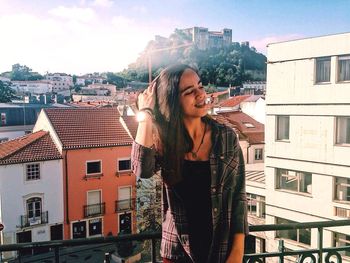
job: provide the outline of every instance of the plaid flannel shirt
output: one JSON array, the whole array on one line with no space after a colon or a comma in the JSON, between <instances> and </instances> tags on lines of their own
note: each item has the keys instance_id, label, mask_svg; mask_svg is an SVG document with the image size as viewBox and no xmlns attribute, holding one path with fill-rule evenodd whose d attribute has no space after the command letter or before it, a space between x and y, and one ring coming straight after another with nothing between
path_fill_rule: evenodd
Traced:
<instances>
[{"instance_id":1,"label":"plaid flannel shirt","mask_svg":"<svg viewBox=\"0 0 350 263\"><path fill-rule=\"evenodd\" d=\"M237 136L232 129L211 119L204 119L210 124L212 131L212 148L210 156L211 178L211 191L213 232L211 248L209 254L208 262L224 262L228 256L232 246L232 240L235 233L243 233L248 234L247 211L247 202L245 188L245 177L244 162L242 153ZM163 216L162 230L161 257L177 261L184 257L184 253L187 253L189 257L193 259L189 245L188 224L184 206L169 186L163 184L162 206ZM149 178L155 173L156 161L154 149L145 147L134 142L132 152L132 162L133 172L138 176L142 178Z\"/></svg>"}]
</instances>

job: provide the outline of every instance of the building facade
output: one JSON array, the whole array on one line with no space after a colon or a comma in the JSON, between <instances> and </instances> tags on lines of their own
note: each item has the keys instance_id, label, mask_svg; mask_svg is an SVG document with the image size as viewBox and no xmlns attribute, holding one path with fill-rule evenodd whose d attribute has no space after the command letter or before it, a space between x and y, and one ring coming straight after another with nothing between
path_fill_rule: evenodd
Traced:
<instances>
[{"instance_id":1,"label":"building facade","mask_svg":"<svg viewBox=\"0 0 350 263\"><path fill-rule=\"evenodd\" d=\"M72 76L65 73L55 73L51 74L48 74L44 77L52 84L52 92L57 92L65 90L68 90L73 87L73 78Z\"/></svg>"},{"instance_id":2,"label":"building facade","mask_svg":"<svg viewBox=\"0 0 350 263\"><path fill-rule=\"evenodd\" d=\"M193 28L184 29L181 31L188 35L192 37L192 41L199 49L204 50L210 48L220 48L229 46L232 42L232 29L229 29L225 28L220 31L209 31L208 28L200 27L191 27Z\"/></svg>"},{"instance_id":3,"label":"building facade","mask_svg":"<svg viewBox=\"0 0 350 263\"><path fill-rule=\"evenodd\" d=\"M265 166L266 178L266 224L294 222L333 220L350 218L350 146L350 53L349 48L350 34L346 33L285 42L268 45L267 87L266 146ZM287 249L296 250L302 248L317 248L317 228L291 231L278 231L274 233L269 233L271 239L284 239ZM324 246L330 247L344 245L350 245L350 227L337 227L324 231ZM269 251L276 251L277 242L269 242L265 248ZM349 260L350 252L344 252L343 256Z\"/></svg>"},{"instance_id":4,"label":"building facade","mask_svg":"<svg viewBox=\"0 0 350 263\"><path fill-rule=\"evenodd\" d=\"M50 132L63 157L64 208L64 239L71 239L98 236L116 235L120 233L134 233L136 229L135 197L136 193L136 180L134 175L131 171L131 149L132 139L120 122L120 116L117 108L78 108L74 109L47 109L42 111L33 130L37 131L42 129Z\"/></svg>"},{"instance_id":5,"label":"building facade","mask_svg":"<svg viewBox=\"0 0 350 263\"><path fill-rule=\"evenodd\" d=\"M40 131L0 144L0 218L5 227L3 231L0 232L2 244L11 244L16 243L58 240L63 238L63 187L62 164L62 157L52 140L48 132ZM3 253L3 259L9 258L15 255L11 252ZM32 250L24 250L22 254L32 254L40 251Z\"/></svg>"}]
</instances>

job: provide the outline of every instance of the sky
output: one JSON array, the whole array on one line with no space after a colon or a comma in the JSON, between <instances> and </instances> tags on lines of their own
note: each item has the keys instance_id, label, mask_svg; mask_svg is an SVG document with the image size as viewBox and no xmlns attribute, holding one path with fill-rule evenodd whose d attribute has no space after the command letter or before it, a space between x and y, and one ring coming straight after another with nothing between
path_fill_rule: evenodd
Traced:
<instances>
[{"instance_id":1,"label":"sky","mask_svg":"<svg viewBox=\"0 0 350 263\"><path fill-rule=\"evenodd\" d=\"M43 74L47 72L62 72L78 75L95 72L119 72L135 61L147 44L156 34L167 37L177 28L187 28L195 26L207 27L211 31L219 31L224 28L231 28L234 42L248 41L260 52L266 54L266 44L301 38L340 33L350 32L350 0L218 0L214 1L182 0L65 0L58 1L54 0L45 1L33 0L0 0L0 72L10 71L13 64L18 63L29 66L32 70Z\"/></svg>"}]
</instances>

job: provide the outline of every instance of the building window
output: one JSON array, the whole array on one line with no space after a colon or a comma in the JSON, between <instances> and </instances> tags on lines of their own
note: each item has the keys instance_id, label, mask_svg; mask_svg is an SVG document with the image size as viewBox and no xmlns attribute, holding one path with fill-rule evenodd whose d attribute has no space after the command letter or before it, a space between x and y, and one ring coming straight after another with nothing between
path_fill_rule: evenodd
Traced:
<instances>
[{"instance_id":1,"label":"building window","mask_svg":"<svg viewBox=\"0 0 350 263\"><path fill-rule=\"evenodd\" d=\"M27 164L26 167L26 180L30 181L31 180L36 180L40 179L40 164L38 163L34 163L36 164Z\"/></svg>"},{"instance_id":2,"label":"building window","mask_svg":"<svg viewBox=\"0 0 350 263\"><path fill-rule=\"evenodd\" d=\"M291 191L303 193L307 193L311 194L312 190L312 174L310 173L304 172L292 171L284 169L281 169L277 168L276 171L276 188Z\"/></svg>"},{"instance_id":3,"label":"building window","mask_svg":"<svg viewBox=\"0 0 350 263\"><path fill-rule=\"evenodd\" d=\"M121 160L118 160L118 171L130 171L131 169L131 159L125 159Z\"/></svg>"},{"instance_id":4,"label":"building window","mask_svg":"<svg viewBox=\"0 0 350 263\"><path fill-rule=\"evenodd\" d=\"M350 246L350 235L341 234L341 233L334 232L333 239L333 247L339 247L346 246ZM350 257L350 251L348 250L346 251L339 251L339 253L343 256Z\"/></svg>"},{"instance_id":5,"label":"building window","mask_svg":"<svg viewBox=\"0 0 350 263\"><path fill-rule=\"evenodd\" d=\"M100 174L101 172L101 161L88 161L86 165L87 165L86 174Z\"/></svg>"},{"instance_id":6,"label":"building window","mask_svg":"<svg viewBox=\"0 0 350 263\"><path fill-rule=\"evenodd\" d=\"M350 81L350 57L349 55L347 56L342 56L338 57L338 81Z\"/></svg>"},{"instance_id":7,"label":"building window","mask_svg":"<svg viewBox=\"0 0 350 263\"><path fill-rule=\"evenodd\" d=\"M289 230L280 230L276 231L276 237L279 238L287 239L295 241L301 243L309 245L311 245L311 229L291 229ZM277 217L276 218L276 224L278 225L283 224L296 223L296 222L289 220Z\"/></svg>"},{"instance_id":8,"label":"building window","mask_svg":"<svg viewBox=\"0 0 350 263\"><path fill-rule=\"evenodd\" d=\"M350 218L350 209L343 208L339 207L335 207L335 216L337 216L343 218Z\"/></svg>"},{"instance_id":9,"label":"building window","mask_svg":"<svg viewBox=\"0 0 350 263\"><path fill-rule=\"evenodd\" d=\"M6 113L1 113L1 125L6 125L7 121L6 117Z\"/></svg>"},{"instance_id":10,"label":"building window","mask_svg":"<svg viewBox=\"0 0 350 263\"><path fill-rule=\"evenodd\" d=\"M339 144L350 144L350 117L337 117L336 120L336 143Z\"/></svg>"},{"instance_id":11,"label":"building window","mask_svg":"<svg viewBox=\"0 0 350 263\"><path fill-rule=\"evenodd\" d=\"M261 218L265 218L265 197L253 194L247 193L248 207L248 213L251 215Z\"/></svg>"},{"instance_id":12,"label":"building window","mask_svg":"<svg viewBox=\"0 0 350 263\"><path fill-rule=\"evenodd\" d=\"M316 59L316 83L321 83L330 82L331 63L331 59L330 57L326 57L324 58L320 58Z\"/></svg>"},{"instance_id":13,"label":"building window","mask_svg":"<svg viewBox=\"0 0 350 263\"><path fill-rule=\"evenodd\" d=\"M41 218L41 209L42 207L41 202L42 204L41 198L37 197L35 197L27 200L27 210L28 220L31 221L36 221L36 220Z\"/></svg>"},{"instance_id":14,"label":"building window","mask_svg":"<svg viewBox=\"0 0 350 263\"><path fill-rule=\"evenodd\" d=\"M242 123L248 128L255 128L255 127L252 123L246 122Z\"/></svg>"},{"instance_id":15,"label":"building window","mask_svg":"<svg viewBox=\"0 0 350 263\"><path fill-rule=\"evenodd\" d=\"M288 116L277 116L277 140L289 140L289 131L290 127L289 123L290 121L290 117Z\"/></svg>"},{"instance_id":16,"label":"building window","mask_svg":"<svg viewBox=\"0 0 350 263\"><path fill-rule=\"evenodd\" d=\"M335 200L340 201L345 201L350 202L350 179L346 178L344 178L336 177L335 180L335 197L334 195Z\"/></svg>"},{"instance_id":17,"label":"building window","mask_svg":"<svg viewBox=\"0 0 350 263\"><path fill-rule=\"evenodd\" d=\"M255 160L262 160L263 158L263 149L261 148L257 148L259 149L255 149Z\"/></svg>"}]
</instances>

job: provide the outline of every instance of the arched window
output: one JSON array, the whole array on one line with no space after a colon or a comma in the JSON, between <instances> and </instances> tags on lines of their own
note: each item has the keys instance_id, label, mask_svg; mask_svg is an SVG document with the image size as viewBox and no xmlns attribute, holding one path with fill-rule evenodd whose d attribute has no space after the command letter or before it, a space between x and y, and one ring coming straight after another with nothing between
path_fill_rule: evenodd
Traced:
<instances>
[{"instance_id":1,"label":"arched window","mask_svg":"<svg viewBox=\"0 0 350 263\"><path fill-rule=\"evenodd\" d=\"M39 197L32 197L26 201L27 205L27 211L28 219L41 218L42 206L42 199Z\"/></svg>"}]
</instances>

